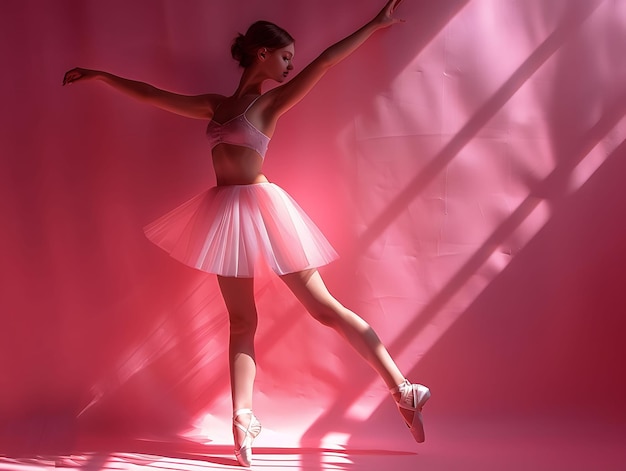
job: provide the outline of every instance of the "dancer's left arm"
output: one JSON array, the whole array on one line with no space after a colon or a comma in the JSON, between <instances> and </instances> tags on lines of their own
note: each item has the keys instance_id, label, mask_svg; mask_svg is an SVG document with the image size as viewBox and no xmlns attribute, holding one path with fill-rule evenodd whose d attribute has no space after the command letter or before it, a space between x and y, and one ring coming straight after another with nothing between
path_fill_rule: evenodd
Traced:
<instances>
[{"instance_id":1,"label":"dancer's left arm","mask_svg":"<svg viewBox=\"0 0 626 471\"><path fill-rule=\"evenodd\" d=\"M402 0L389 0L381 11L370 21L350 35L329 47L289 82L268 92L273 98L270 108L275 119L295 105L308 93L330 68L343 60L357 49L375 32L380 29L386 28L403 20L394 17L395 10Z\"/></svg>"}]
</instances>

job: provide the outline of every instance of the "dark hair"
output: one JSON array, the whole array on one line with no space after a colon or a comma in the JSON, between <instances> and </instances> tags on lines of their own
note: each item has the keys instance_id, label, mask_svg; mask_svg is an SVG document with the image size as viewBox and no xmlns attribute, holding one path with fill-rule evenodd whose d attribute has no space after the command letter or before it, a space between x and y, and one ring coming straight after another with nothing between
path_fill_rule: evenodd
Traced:
<instances>
[{"instance_id":1,"label":"dark hair","mask_svg":"<svg viewBox=\"0 0 626 471\"><path fill-rule=\"evenodd\" d=\"M245 68L250 66L254 61L258 49L264 47L270 50L278 49L289 45L295 42L292 36L282 28L268 21L257 21L250 26L245 35L239 34L234 40L231 47L231 53L233 58L238 61L240 66Z\"/></svg>"}]
</instances>

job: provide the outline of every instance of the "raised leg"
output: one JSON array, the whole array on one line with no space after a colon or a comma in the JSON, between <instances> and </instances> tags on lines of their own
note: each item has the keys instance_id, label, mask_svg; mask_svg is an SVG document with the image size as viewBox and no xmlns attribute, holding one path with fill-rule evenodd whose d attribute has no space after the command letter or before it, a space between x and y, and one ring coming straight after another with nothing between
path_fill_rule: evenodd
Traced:
<instances>
[{"instance_id":1,"label":"raised leg","mask_svg":"<svg viewBox=\"0 0 626 471\"><path fill-rule=\"evenodd\" d=\"M283 280L311 315L321 323L332 328L345 338L356 351L376 370L390 389L395 387L402 383L405 379L379 338L370 325L355 313L346 308L330 294L317 270L309 270L281 276Z\"/></svg>"},{"instance_id":2,"label":"raised leg","mask_svg":"<svg viewBox=\"0 0 626 471\"><path fill-rule=\"evenodd\" d=\"M375 369L386 384L392 394L407 425L418 443L424 441L424 436L421 413L421 409L430 396L429 389L421 385L412 385L407 381L374 331L364 320L355 313L346 308L330 294L317 270L313 269L282 276L283 280L312 316L321 323L331 327L344 337L361 356Z\"/></svg>"}]
</instances>

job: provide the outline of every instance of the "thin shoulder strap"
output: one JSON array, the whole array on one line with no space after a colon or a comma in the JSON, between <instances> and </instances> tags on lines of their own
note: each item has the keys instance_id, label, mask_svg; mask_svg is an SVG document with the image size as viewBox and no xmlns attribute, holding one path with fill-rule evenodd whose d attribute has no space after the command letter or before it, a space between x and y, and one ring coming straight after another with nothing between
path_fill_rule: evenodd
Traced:
<instances>
[{"instance_id":1,"label":"thin shoulder strap","mask_svg":"<svg viewBox=\"0 0 626 471\"><path fill-rule=\"evenodd\" d=\"M262 95L262 94L254 98L244 111L242 114L248 113L247 112L254 104Z\"/></svg>"},{"instance_id":2,"label":"thin shoulder strap","mask_svg":"<svg viewBox=\"0 0 626 471\"><path fill-rule=\"evenodd\" d=\"M243 112L223 122L217 124L225 124L237 118L238 117L244 116L247 112L253 105L262 95L259 95L253 99ZM213 112L213 118L217 114L218 110L221 105L225 100L222 100L215 108Z\"/></svg>"}]
</instances>

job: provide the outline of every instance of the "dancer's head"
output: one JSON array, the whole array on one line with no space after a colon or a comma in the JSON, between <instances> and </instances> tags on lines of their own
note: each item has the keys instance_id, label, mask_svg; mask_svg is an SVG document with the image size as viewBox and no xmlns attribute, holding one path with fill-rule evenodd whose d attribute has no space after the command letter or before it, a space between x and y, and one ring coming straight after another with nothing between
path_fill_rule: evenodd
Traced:
<instances>
[{"instance_id":1,"label":"dancer's head","mask_svg":"<svg viewBox=\"0 0 626 471\"><path fill-rule=\"evenodd\" d=\"M280 81L285 77L288 71L292 69L291 60L295 52L294 45L295 41L291 35L282 28L268 21L257 21L250 26L245 35L239 34L234 40L231 47L231 53L234 59L238 61L241 67L247 68L259 63L263 64L263 67L267 67L268 77Z\"/></svg>"}]
</instances>

